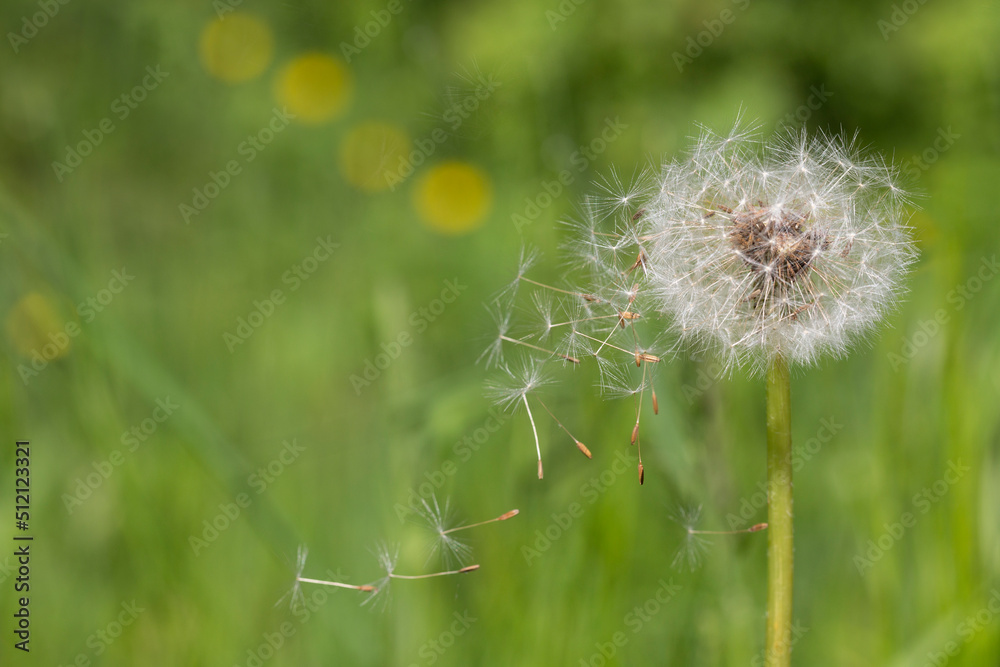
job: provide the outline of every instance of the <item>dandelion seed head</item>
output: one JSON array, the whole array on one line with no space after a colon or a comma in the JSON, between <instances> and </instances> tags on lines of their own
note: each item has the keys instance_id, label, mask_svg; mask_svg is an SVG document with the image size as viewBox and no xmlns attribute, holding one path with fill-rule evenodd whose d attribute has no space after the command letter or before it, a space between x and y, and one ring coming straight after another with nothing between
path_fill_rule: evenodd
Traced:
<instances>
[{"instance_id":1,"label":"dandelion seed head","mask_svg":"<svg viewBox=\"0 0 1000 667\"><path fill-rule=\"evenodd\" d=\"M855 141L824 135L790 134L765 143L750 132L737 128L723 138L705 129L686 158L665 164L658 177L660 186L639 223L638 237L646 239L650 283L663 311L673 319L682 338L718 353L728 367L742 366L761 371L776 354L808 366L825 354L843 355L853 342L873 327L898 298L902 280L916 254L906 222L907 195L895 184L895 172L881 157L860 157Z\"/></svg>"}]
</instances>

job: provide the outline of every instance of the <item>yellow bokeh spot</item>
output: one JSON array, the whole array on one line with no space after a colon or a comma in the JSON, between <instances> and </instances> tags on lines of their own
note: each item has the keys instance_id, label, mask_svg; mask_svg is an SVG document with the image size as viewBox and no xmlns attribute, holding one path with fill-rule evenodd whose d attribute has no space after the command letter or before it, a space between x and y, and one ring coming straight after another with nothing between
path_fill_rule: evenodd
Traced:
<instances>
[{"instance_id":1,"label":"yellow bokeh spot","mask_svg":"<svg viewBox=\"0 0 1000 667\"><path fill-rule=\"evenodd\" d=\"M202 64L209 74L225 82L234 83L249 80L261 74L270 63L273 55L273 37L270 27L262 20L251 15L237 12L212 21L204 29L200 37L199 51Z\"/></svg>"},{"instance_id":2,"label":"yellow bokeh spot","mask_svg":"<svg viewBox=\"0 0 1000 667\"><path fill-rule=\"evenodd\" d=\"M340 166L342 174L349 183L367 192L382 191L406 179L406 170L402 168L410 151L410 139L404 130L394 125L378 122L366 122L358 125L349 132L342 143L340 157Z\"/></svg>"},{"instance_id":3,"label":"yellow bokeh spot","mask_svg":"<svg viewBox=\"0 0 1000 667\"><path fill-rule=\"evenodd\" d=\"M10 310L6 319L6 332L14 348L25 357L30 357L36 354L47 360L57 359L65 356L70 352L72 334L78 333L78 323L68 323L60 316L59 309L52 299L38 292L30 292L19 300ZM67 334L67 326L72 329Z\"/></svg>"},{"instance_id":4,"label":"yellow bokeh spot","mask_svg":"<svg viewBox=\"0 0 1000 667\"><path fill-rule=\"evenodd\" d=\"M492 190L488 175L474 166L453 160L436 166L422 176L415 191L415 206L422 219L434 230L449 234L461 234L478 227L488 212L492 202Z\"/></svg>"},{"instance_id":5,"label":"yellow bokeh spot","mask_svg":"<svg viewBox=\"0 0 1000 667\"><path fill-rule=\"evenodd\" d=\"M302 122L316 124L324 122L340 115L346 108L350 100L353 86L350 71L342 61L321 53L312 53L300 56L287 65L280 75L277 84L276 93L279 103L284 106Z\"/></svg>"}]
</instances>

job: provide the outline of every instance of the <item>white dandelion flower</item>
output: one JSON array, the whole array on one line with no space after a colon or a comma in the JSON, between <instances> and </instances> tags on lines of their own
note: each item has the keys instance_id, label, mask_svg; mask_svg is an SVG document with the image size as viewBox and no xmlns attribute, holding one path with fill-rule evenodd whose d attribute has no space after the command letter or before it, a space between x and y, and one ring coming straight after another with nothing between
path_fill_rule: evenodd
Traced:
<instances>
[{"instance_id":1,"label":"white dandelion flower","mask_svg":"<svg viewBox=\"0 0 1000 667\"><path fill-rule=\"evenodd\" d=\"M907 195L896 185L894 170L879 158L860 157L854 142L824 135L809 139L804 133L764 143L739 127L724 138L705 130L686 159L667 164L660 173L658 192L645 204L637 235L645 245L650 286L660 301L660 309L671 316L681 337L718 352L728 367L743 365L760 372L778 355L798 364L813 364L822 354L842 355L852 343L876 324L898 297L902 279L916 254L906 222Z\"/></svg>"}]
</instances>

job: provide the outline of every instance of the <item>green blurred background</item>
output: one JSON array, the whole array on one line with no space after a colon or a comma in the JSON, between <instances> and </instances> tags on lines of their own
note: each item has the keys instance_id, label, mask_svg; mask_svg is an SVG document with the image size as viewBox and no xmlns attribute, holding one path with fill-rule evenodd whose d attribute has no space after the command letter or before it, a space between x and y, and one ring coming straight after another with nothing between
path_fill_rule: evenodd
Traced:
<instances>
[{"instance_id":1,"label":"green blurred background","mask_svg":"<svg viewBox=\"0 0 1000 667\"><path fill-rule=\"evenodd\" d=\"M710 364L682 356L663 365L657 383L661 415L644 423L646 483L612 472L616 454L629 452L632 405L601 400L588 373L546 396L595 454L585 461L552 424L541 423L547 478L536 480L529 424L519 413L466 457L455 445L490 423L478 356L493 334L483 303L512 277L522 243L546 253L536 277L559 281L565 218L613 164L623 174L683 149L698 123L725 130L741 108L768 132L780 123L859 134L861 142L894 157L921 198L912 222L922 250L906 300L868 347L793 377L794 440L803 447L829 418L841 426L832 439L804 455L797 478L796 665L993 665L1000 651L1000 501L998 283L990 264L1000 240L995 197L1000 176L1000 6L990 0L797 3L757 0L668 3L530 0L468 2L179 2L4 2L0 11L0 262L4 330L2 540L12 546L14 438L32 440L32 652L13 650L13 546L0 549L3 664L284 665L757 665L763 644L766 534L713 537L695 568L671 568L686 531L670 518L681 507L703 507L698 529L721 530L749 502L754 523L766 515L754 496L764 479L763 392L759 379L704 380ZM382 576L372 551L381 540L400 545L399 573L432 572L443 564L427 557L429 531L396 511L426 481L469 523L519 507L517 519L468 531L479 572L427 581L396 581L382 609L371 610L357 591L307 587L308 615L288 609L297 547L310 548L304 575L362 584ZM405 332L411 342L367 386L352 380ZM463 288L442 310L434 303L451 279ZM549 202L543 194L565 169L569 184ZM563 529L555 518L576 502L584 511ZM581 490L603 471L609 484L599 495ZM939 482L957 462L970 469L953 484ZM412 175L387 183L414 150ZM237 344L240 317L261 324ZM893 526L908 511L917 519L896 538ZM240 497L246 502L235 520L223 515ZM338 246L314 255L320 238ZM271 465L270 481L251 476ZM156 401L177 404L167 417Z\"/></svg>"}]
</instances>

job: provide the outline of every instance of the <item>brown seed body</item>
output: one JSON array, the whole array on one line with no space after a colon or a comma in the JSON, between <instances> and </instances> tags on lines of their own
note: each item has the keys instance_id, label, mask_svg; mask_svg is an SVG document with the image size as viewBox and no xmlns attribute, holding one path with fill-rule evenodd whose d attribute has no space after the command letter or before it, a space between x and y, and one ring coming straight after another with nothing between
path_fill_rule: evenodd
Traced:
<instances>
[{"instance_id":1,"label":"brown seed body","mask_svg":"<svg viewBox=\"0 0 1000 667\"><path fill-rule=\"evenodd\" d=\"M765 298L776 293L785 293L798 280L806 276L818 251L828 249L829 243L824 235L814 230L806 230L804 225L809 216L785 210L775 213L767 208L732 214L733 227L729 234L730 241L750 270L758 279L755 301L760 302L761 296Z\"/></svg>"}]
</instances>

